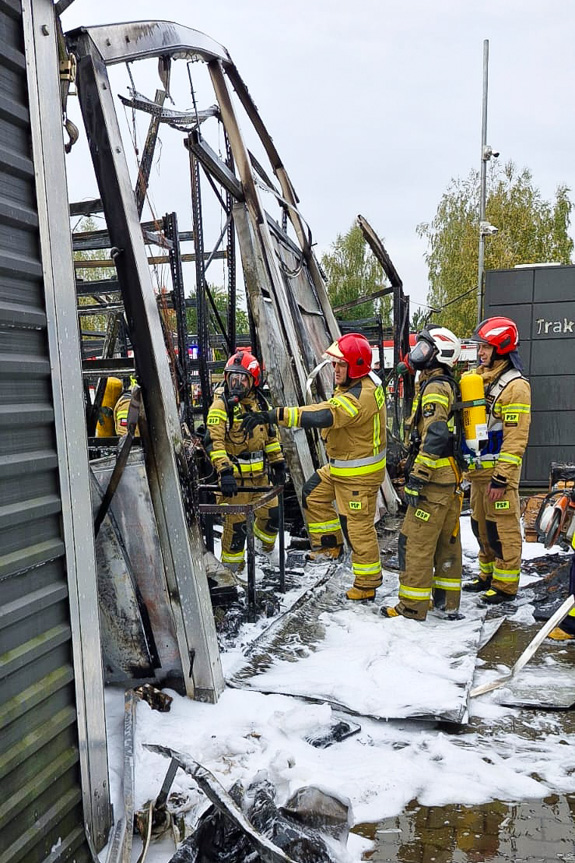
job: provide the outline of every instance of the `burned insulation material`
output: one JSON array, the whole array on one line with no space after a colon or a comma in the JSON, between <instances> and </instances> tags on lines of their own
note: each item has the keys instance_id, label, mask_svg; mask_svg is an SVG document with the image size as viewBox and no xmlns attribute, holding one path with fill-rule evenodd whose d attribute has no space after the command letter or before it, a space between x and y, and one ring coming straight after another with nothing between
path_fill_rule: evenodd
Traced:
<instances>
[{"instance_id":1,"label":"burned insulation material","mask_svg":"<svg viewBox=\"0 0 575 863\"><path fill-rule=\"evenodd\" d=\"M292 860L296 863L330 863L334 860L333 839L345 842L349 831L350 819L350 804L313 787L300 789L283 808L277 808L275 787L263 775L256 778L245 791L238 782L230 791L230 796L252 825L253 832L244 829L228 814L214 805L203 815L194 834L185 840L169 863L202 863L206 861L225 861L229 863L240 863L273 860L275 855L271 856L260 848L254 840L254 832L263 835L287 856L274 859ZM331 844L322 832L333 836Z\"/></svg>"}]
</instances>

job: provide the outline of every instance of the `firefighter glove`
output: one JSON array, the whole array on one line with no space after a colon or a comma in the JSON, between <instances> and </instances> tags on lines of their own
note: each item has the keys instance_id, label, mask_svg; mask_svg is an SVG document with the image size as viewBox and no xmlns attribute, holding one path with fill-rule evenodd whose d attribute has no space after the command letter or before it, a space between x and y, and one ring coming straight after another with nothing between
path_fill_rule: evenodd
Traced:
<instances>
[{"instance_id":1,"label":"firefighter glove","mask_svg":"<svg viewBox=\"0 0 575 863\"><path fill-rule=\"evenodd\" d=\"M242 431L246 433L251 433L258 425L274 424L276 421L276 410L265 410L263 411L253 411L246 413L242 419Z\"/></svg>"},{"instance_id":2,"label":"firefighter glove","mask_svg":"<svg viewBox=\"0 0 575 863\"><path fill-rule=\"evenodd\" d=\"M222 493L224 497L232 497L238 493L238 487L237 482L234 476L232 468L226 468L220 472L220 485Z\"/></svg>"},{"instance_id":3,"label":"firefighter glove","mask_svg":"<svg viewBox=\"0 0 575 863\"><path fill-rule=\"evenodd\" d=\"M425 481L414 475L410 474L404 489L406 503L411 506L416 507L419 505L419 500L421 492L425 485Z\"/></svg>"},{"instance_id":4,"label":"firefighter glove","mask_svg":"<svg viewBox=\"0 0 575 863\"><path fill-rule=\"evenodd\" d=\"M285 485L286 479L286 466L284 461L279 461L271 464L272 477L272 481L274 485Z\"/></svg>"}]
</instances>

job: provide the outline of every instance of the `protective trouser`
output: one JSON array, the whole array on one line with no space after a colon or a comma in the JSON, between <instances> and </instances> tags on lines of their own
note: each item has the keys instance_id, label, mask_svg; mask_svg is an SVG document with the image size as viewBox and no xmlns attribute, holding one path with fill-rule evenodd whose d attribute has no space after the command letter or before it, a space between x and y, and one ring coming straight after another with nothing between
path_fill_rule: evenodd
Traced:
<instances>
[{"instance_id":1,"label":"protective trouser","mask_svg":"<svg viewBox=\"0 0 575 863\"><path fill-rule=\"evenodd\" d=\"M224 516L224 526L221 547L221 561L234 571L240 571L245 567L246 513L231 513ZM259 538L268 550L273 548L279 529L279 505L278 498L276 497L267 503L255 510L254 535ZM259 495L255 492L240 492L231 498L225 498L221 495L216 495L218 504L243 505L257 501ZM253 486L269 486L267 475L263 474L258 477L250 477L246 479L246 484Z\"/></svg>"},{"instance_id":2,"label":"protective trouser","mask_svg":"<svg viewBox=\"0 0 575 863\"><path fill-rule=\"evenodd\" d=\"M508 595L515 597L519 584L521 562L522 540L520 521L520 502L518 489L506 488L503 500L493 502L488 500L489 479L481 480L474 478L471 483L470 501L471 505L471 525L480 547L479 555L480 579L486 580L486 590L491 579L491 588Z\"/></svg>"},{"instance_id":3,"label":"protective trouser","mask_svg":"<svg viewBox=\"0 0 575 863\"><path fill-rule=\"evenodd\" d=\"M461 509L462 493L457 491L455 486L445 486L429 483L423 489L417 507L408 507L398 542L400 575L399 602L396 608L404 617L425 621L432 597L435 608L455 613L459 607L461 591L462 556L459 520Z\"/></svg>"},{"instance_id":4,"label":"protective trouser","mask_svg":"<svg viewBox=\"0 0 575 863\"><path fill-rule=\"evenodd\" d=\"M368 475L356 477L332 477L329 465L324 465L307 480L303 488L303 507L312 549L343 547L343 535L350 545L354 586L361 589L372 589L381 586L382 578L379 545L374 521L377 503L377 494L385 475L385 468Z\"/></svg>"}]
</instances>

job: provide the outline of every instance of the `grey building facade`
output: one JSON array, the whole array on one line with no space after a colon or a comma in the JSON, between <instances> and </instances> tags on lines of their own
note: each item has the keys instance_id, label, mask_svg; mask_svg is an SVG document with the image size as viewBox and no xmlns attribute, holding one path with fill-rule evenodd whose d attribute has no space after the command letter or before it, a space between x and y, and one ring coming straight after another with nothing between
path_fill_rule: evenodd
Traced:
<instances>
[{"instance_id":1,"label":"grey building facade","mask_svg":"<svg viewBox=\"0 0 575 863\"><path fill-rule=\"evenodd\" d=\"M486 272L484 316L503 315L510 317L518 324L520 336L520 352L532 389L532 422L529 443L524 461L522 480L528 486L547 486L551 462L575 462L575 266L559 266L547 265Z\"/></svg>"}]
</instances>

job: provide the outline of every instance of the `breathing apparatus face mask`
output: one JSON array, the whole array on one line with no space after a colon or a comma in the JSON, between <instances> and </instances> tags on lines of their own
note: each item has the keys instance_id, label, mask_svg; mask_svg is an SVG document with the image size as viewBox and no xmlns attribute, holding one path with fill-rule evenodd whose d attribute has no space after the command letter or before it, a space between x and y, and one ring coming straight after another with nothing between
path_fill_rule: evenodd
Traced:
<instances>
[{"instance_id":1,"label":"breathing apparatus face mask","mask_svg":"<svg viewBox=\"0 0 575 863\"><path fill-rule=\"evenodd\" d=\"M414 347L408 355L409 363L415 370L422 370L430 367L437 353L437 347L425 338L420 336Z\"/></svg>"},{"instance_id":2,"label":"breathing apparatus face mask","mask_svg":"<svg viewBox=\"0 0 575 863\"><path fill-rule=\"evenodd\" d=\"M226 381L229 395L231 400L236 404L248 395L251 388L251 379L248 374L240 372L232 372L227 374Z\"/></svg>"}]
</instances>

